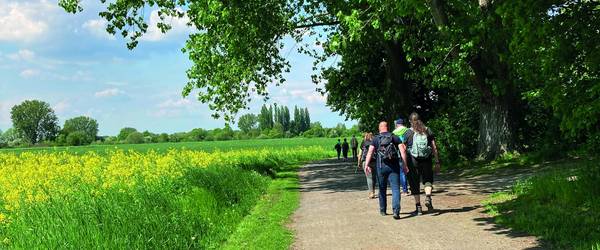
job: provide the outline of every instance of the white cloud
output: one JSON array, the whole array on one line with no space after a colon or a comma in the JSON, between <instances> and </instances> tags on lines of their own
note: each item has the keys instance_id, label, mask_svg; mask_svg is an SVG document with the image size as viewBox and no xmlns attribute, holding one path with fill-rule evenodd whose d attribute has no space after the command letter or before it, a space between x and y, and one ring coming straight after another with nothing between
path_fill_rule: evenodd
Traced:
<instances>
[{"instance_id":1,"label":"white cloud","mask_svg":"<svg viewBox=\"0 0 600 250\"><path fill-rule=\"evenodd\" d=\"M17 61L22 60L30 60L34 58L35 57L35 53L33 51L26 49L22 49L17 52L12 54L7 55L7 56L9 59Z\"/></svg>"},{"instance_id":2,"label":"white cloud","mask_svg":"<svg viewBox=\"0 0 600 250\"><path fill-rule=\"evenodd\" d=\"M157 110L149 114L155 117L177 117L182 115L185 113L189 114L196 110L201 109L200 104L196 102L189 99L181 98L171 98L157 104Z\"/></svg>"},{"instance_id":3,"label":"white cloud","mask_svg":"<svg viewBox=\"0 0 600 250\"><path fill-rule=\"evenodd\" d=\"M305 100L306 102L311 103L325 103L326 101L326 96L322 95L315 90L313 89L297 89L289 91L290 95L295 98L301 98Z\"/></svg>"},{"instance_id":4,"label":"white cloud","mask_svg":"<svg viewBox=\"0 0 600 250\"><path fill-rule=\"evenodd\" d=\"M149 26L146 33L141 38L141 40L148 41L159 41L167 38L173 36L177 36L190 33L195 29L187 25L189 19L186 15L182 18L170 17L166 17L164 23L171 25L171 29L165 34L161 32L161 31L157 26L158 23L161 22L160 18L158 14L158 10L153 10L150 15L150 19L148 23Z\"/></svg>"},{"instance_id":5,"label":"white cloud","mask_svg":"<svg viewBox=\"0 0 600 250\"><path fill-rule=\"evenodd\" d=\"M20 72L20 76L24 78L28 78L39 75L39 71L34 69L26 69Z\"/></svg>"},{"instance_id":6,"label":"white cloud","mask_svg":"<svg viewBox=\"0 0 600 250\"><path fill-rule=\"evenodd\" d=\"M71 105L70 104L67 100L63 100L53 105L53 108L55 112L60 114L65 112Z\"/></svg>"},{"instance_id":7,"label":"white cloud","mask_svg":"<svg viewBox=\"0 0 600 250\"><path fill-rule=\"evenodd\" d=\"M105 83L107 84L105 85L116 86L124 86L129 84L127 82L115 81L109 81Z\"/></svg>"},{"instance_id":8,"label":"white cloud","mask_svg":"<svg viewBox=\"0 0 600 250\"><path fill-rule=\"evenodd\" d=\"M119 95L126 93L125 92L117 88L109 88L95 93L94 96L100 98L107 97L111 97Z\"/></svg>"},{"instance_id":9,"label":"white cloud","mask_svg":"<svg viewBox=\"0 0 600 250\"><path fill-rule=\"evenodd\" d=\"M93 19L85 22L82 26L83 28L87 30L96 37L103 38L111 40L115 40L115 36L111 34L109 34L106 30L107 21L104 19Z\"/></svg>"},{"instance_id":10,"label":"white cloud","mask_svg":"<svg viewBox=\"0 0 600 250\"><path fill-rule=\"evenodd\" d=\"M172 99L170 99L165 101L159 104L158 105L159 108L182 108L191 107L193 104L190 100L181 98L183 99L176 100Z\"/></svg>"},{"instance_id":11,"label":"white cloud","mask_svg":"<svg viewBox=\"0 0 600 250\"><path fill-rule=\"evenodd\" d=\"M0 41L30 41L43 35L48 29L48 24L42 15L48 15L50 11L58 7L45 0L34 2L0 0Z\"/></svg>"}]
</instances>

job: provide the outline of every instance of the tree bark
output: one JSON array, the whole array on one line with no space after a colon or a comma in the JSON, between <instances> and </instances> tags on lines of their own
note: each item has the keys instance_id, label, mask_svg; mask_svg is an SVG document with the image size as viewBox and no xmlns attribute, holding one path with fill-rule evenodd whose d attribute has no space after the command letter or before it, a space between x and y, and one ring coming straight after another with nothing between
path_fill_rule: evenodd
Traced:
<instances>
[{"instance_id":1,"label":"tree bark","mask_svg":"<svg viewBox=\"0 0 600 250\"><path fill-rule=\"evenodd\" d=\"M389 114L386 120L391 121L401 116L407 116L412 108L412 98L411 98L413 90L412 82L406 79L405 75L409 70L410 66L402 47L401 43L397 41L386 42L386 67L385 94L386 102L389 102Z\"/></svg>"},{"instance_id":2,"label":"tree bark","mask_svg":"<svg viewBox=\"0 0 600 250\"><path fill-rule=\"evenodd\" d=\"M488 160L493 159L502 154L513 151L515 147L514 143L515 131L515 123L514 106L512 101L507 100L508 96L498 98L494 98L490 100L485 100L482 98L480 105L479 135L478 150L479 157Z\"/></svg>"}]
</instances>

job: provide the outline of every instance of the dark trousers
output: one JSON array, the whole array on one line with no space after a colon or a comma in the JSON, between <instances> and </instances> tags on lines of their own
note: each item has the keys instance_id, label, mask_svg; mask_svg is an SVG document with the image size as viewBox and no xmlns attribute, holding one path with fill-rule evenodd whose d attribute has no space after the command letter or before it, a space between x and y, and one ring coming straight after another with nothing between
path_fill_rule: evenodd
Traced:
<instances>
[{"instance_id":1,"label":"dark trousers","mask_svg":"<svg viewBox=\"0 0 600 250\"><path fill-rule=\"evenodd\" d=\"M352 148L352 155L353 159L357 159L357 148Z\"/></svg>"},{"instance_id":2,"label":"dark trousers","mask_svg":"<svg viewBox=\"0 0 600 250\"><path fill-rule=\"evenodd\" d=\"M338 161L340 159L341 151L342 150L337 150L337 155Z\"/></svg>"},{"instance_id":3,"label":"dark trousers","mask_svg":"<svg viewBox=\"0 0 600 250\"><path fill-rule=\"evenodd\" d=\"M387 185L389 181L392 191L392 207L394 214L399 214L400 210L400 167L390 167L384 164L377 164L380 166L378 170L379 192L379 200L380 212L386 212L387 206Z\"/></svg>"},{"instance_id":4,"label":"dark trousers","mask_svg":"<svg viewBox=\"0 0 600 250\"><path fill-rule=\"evenodd\" d=\"M410 185L411 194L416 195L420 194L420 184L422 183L425 187L429 186L431 187L434 181L433 166L431 157L423 159L418 159L412 156L408 156L409 166L408 180Z\"/></svg>"},{"instance_id":5,"label":"dark trousers","mask_svg":"<svg viewBox=\"0 0 600 250\"><path fill-rule=\"evenodd\" d=\"M347 159L348 157L348 150L346 149L347 150L343 150L343 155L344 159Z\"/></svg>"}]
</instances>

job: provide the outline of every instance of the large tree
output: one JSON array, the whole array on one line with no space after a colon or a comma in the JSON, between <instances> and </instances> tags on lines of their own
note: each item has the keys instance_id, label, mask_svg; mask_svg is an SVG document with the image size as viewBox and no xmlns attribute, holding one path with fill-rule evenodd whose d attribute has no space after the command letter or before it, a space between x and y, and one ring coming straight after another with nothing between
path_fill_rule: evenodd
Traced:
<instances>
[{"instance_id":1,"label":"large tree","mask_svg":"<svg viewBox=\"0 0 600 250\"><path fill-rule=\"evenodd\" d=\"M48 103L36 100L28 100L12 107L11 116L14 127L23 138L28 142L32 144L35 144L41 141L48 140L53 140L56 136L59 130L58 119L53 110Z\"/></svg>"},{"instance_id":2,"label":"large tree","mask_svg":"<svg viewBox=\"0 0 600 250\"><path fill-rule=\"evenodd\" d=\"M96 140L98 132L98 124L96 120L89 117L83 116L76 117L66 120L63 127L62 132L66 136L72 133L77 132L81 133L82 140L79 142L82 144L88 144Z\"/></svg>"},{"instance_id":3,"label":"large tree","mask_svg":"<svg viewBox=\"0 0 600 250\"><path fill-rule=\"evenodd\" d=\"M168 17L187 17L198 31L190 36L184 48L193 64L187 73L189 81L184 90L184 95L200 88L198 99L209 104L216 116L223 115L229 120L241 109L247 106L253 93L266 97L268 85L278 85L284 82L283 73L289 70L289 63L280 51L283 46L283 38L289 35L301 43L308 34L314 36L324 48L324 54L312 49L312 44L300 44L298 49L318 58L315 70L323 69L321 75L314 78L318 82L324 80L330 106L352 118L362 119L363 123L372 123L376 119L392 119L416 109L426 112L436 88L462 89L475 88L479 99L479 153L487 159L515 149L518 126L522 120L523 81L528 80L517 70L526 64L514 42L519 37L527 37L526 31L513 29L515 25L523 27L554 15L568 20L553 22L560 29L545 25L548 30L570 32L575 27L578 34L593 34L586 36L564 36L570 39L549 39L553 45L571 42L585 45L585 49L574 47L580 57L569 62L582 62L595 57L597 32L593 22L598 10L596 1L544 1L540 0L520 1L366 0L362 1L272 0L234 1L142 0L121 0L107 3L107 10L99 14L108 21L107 32L120 34L130 39L128 45L132 49L148 27L143 15L145 6L157 7L164 23L157 25L164 31L169 30ZM556 75L551 88L537 88L543 91L560 93L562 80L576 80L578 86L592 87L590 94L571 93L571 96L582 96L589 100L597 100L596 81L589 73L598 74L593 59L570 74L568 64L564 64L561 72L568 73ZM61 0L60 4L69 12L81 11L78 0ZM568 18L575 15L564 13L583 13L589 24ZM340 62L329 67L321 66L329 60L341 56ZM581 123L585 128L596 127L597 122L587 119ZM595 114L584 107L578 115ZM546 32L546 36L555 38L563 34ZM585 12L574 6L590 5ZM553 5L560 10L556 14L552 12ZM586 103L580 104L567 110L577 109ZM568 103L560 101L555 107ZM554 99L565 100L556 94ZM566 44L555 47L570 48Z\"/></svg>"},{"instance_id":4,"label":"large tree","mask_svg":"<svg viewBox=\"0 0 600 250\"><path fill-rule=\"evenodd\" d=\"M257 127L258 119L256 115L252 114L245 114L240 117L238 121L238 126L242 132L247 133L256 128Z\"/></svg>"}]
</instances>

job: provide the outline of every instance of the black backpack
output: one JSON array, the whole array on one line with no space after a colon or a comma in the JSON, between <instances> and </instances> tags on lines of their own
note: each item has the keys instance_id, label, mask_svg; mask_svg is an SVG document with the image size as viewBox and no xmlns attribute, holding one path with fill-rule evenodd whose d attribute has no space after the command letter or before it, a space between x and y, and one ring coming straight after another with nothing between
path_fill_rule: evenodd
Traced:
<instances>
[{"instance_id":1,"label":"black backpack","mask_svg":"<svg viewBox=\"0 0 600 250\"><path fill-rule=\"evenodd\" d=\"M381 158L382 160L386 159L390 160L399 159L399 155L398 154L399 152L397 147L394 143L393 138L391 133L390 133L383 135L379 135L379 147L377 150L378 154Z\"/></svg>"},{"instance_id":2,"label":"black backpack","mask_svg":"<svg viewBox=\"0 0 600 250\"><path fill-rule=\"evenodd\" d=\"M361 157L363 161L366 161L366 159L368 152L369 148L372 144L372 141L365 141L363 146L361 149L362 154ZM374 152L371 157L371 159L373 163L374 164L376 160L377 154L378 153Z\"/></svg>"}]
</instances>

